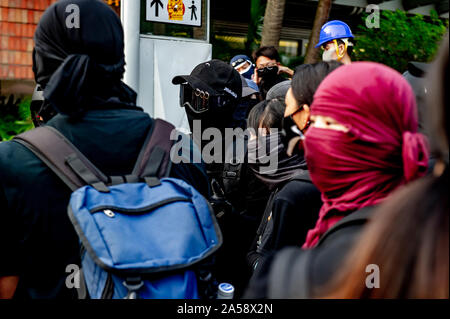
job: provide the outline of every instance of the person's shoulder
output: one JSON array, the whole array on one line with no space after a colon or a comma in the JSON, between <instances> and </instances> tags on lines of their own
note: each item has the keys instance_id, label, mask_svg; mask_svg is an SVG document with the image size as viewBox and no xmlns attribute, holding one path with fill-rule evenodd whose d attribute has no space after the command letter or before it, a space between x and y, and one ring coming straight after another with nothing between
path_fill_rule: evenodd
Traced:
<instances>
[{"instance_id":1,"label":"person's shoulder","mask_svg":"<svg viewBox=\"0 0 450 319\"><path fill-rule=\"evenodd\" d=\"M21 154L27 151L26 150L23 146L18 143L17 143L12 140L8 141L0 142L0 164L6 164L10 162L15 162L19 156L19 155L23 155Z\"/></svg>"},{"instance_id":2,"label":"person's shoulder","mask_svg":"<svg viewBox=\"0 0 450 319\"><path fill-rule=\"evenodd\" d=\"M320 192L312 182L305 180L297 179L293 179L284 184L284 185L276 195L275 200L287 201L294 204L300 201L312 199L315 195L320 196Z\"/></svg>"},{"instance_id":3,"label":"person's shoulder","mask_svg":"<svg viewBox=\"0 0 450 319\"><path fill-rule=\"evenodd\" d=\"M33 161L37 159L30 151L23 146L18 143L11 140L11 141L0 142L0 178L4 178L7 176L11 176L13 177L23 172L25 167L33 167Z\"/></svg>"}]
</instances>

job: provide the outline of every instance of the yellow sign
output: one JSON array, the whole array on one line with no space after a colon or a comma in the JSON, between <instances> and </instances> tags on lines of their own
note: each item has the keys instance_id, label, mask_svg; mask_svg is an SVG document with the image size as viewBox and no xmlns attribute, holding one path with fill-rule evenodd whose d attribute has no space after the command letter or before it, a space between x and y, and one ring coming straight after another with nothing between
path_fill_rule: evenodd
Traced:
<instances>
[{"instance_id":1,"label":"yellow sign","mask_svg":"<svg viewBox=\"0 0 450 319\"><path fill-rule=\"evenodd\" d=\"M199 27L202 25L202 0L147 0L146 5L146 19L147 21L187 25ZM136 0L129 0L134 1Z\"/></svg>"},{"instance_id":2,"label":"yellow sign","mask_svg":"<svg viewBox=\"0 0 450 319\"><path fill-rule=\"evenodd\" d=\"M175 20L182 21L185 13L185 6L183 2L183 0L169 0L168 3L167 8L169 16L169 20Z\"/></svg>"},{"instance_id":3,"label":"yellow sign","mask_svg":"<svg viewBox=\"0 0 450 319\"><path fill-rule=\"evenodd\" d=\"M117 7L120 6L120 0L107 0L107 4L112 6L113 5Z\"/></svg>"}]
</instances>

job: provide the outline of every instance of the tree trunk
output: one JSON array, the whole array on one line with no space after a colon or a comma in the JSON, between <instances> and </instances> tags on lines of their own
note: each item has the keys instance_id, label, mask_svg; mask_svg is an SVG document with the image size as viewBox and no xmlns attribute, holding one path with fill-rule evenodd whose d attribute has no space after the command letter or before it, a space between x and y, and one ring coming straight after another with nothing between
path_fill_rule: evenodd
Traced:
<instances>
[{"instance_id":1,"label":"tree trunk","mask_svg":"<svg viewBox=\"0 0 450 319\"><path fill-rule=\"evenodd\" d=\"M268 0L265 13L262 35L261 46L274 46L278 49L282 26L285 6L286 0Z\"/></svg>"},{"instance_id":2,"label":"tree trunk","mask_svg":"<svg viewBox=\"0 0 450 319\"><path fill-rule=\"evenodd\" d=\"M320 34L321 27L326 23L328 19L331 6L331 0L319 0L319 1L313 26L312 32L311 32L308 45L304 63L314 63L319 61L319 48L315 48L315 45L318 43Z\"/></svg>"}]
</instances>

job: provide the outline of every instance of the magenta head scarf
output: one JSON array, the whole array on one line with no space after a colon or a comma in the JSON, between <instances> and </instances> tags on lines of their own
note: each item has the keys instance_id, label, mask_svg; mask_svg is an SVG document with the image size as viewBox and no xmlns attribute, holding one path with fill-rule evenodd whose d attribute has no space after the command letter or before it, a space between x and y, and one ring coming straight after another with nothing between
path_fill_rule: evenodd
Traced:
<instances>
[{"instance_id":1,"label":"magenta head scarf","mask_svg":"<svg viewBox=\"0 0 450 319\"><path fill-rule=\"evenodd\" d=\"M425 138L417 132L418 121L415 97L409 84L398 72L384 65L368 62L356 62L333 71L321 84L317 90L311 108L311 115L320 115L333 118L350 129L347 133L333 130L310 127L306 134L305 152L308 168L314 183L322 193L323 204L315 228L309 231L303 249L315 246L320 238L328 229L345 216L361 208L377 204L385 198L397 187L425 174L428 166L428 148Z\"/></svg>"}]
</instances>

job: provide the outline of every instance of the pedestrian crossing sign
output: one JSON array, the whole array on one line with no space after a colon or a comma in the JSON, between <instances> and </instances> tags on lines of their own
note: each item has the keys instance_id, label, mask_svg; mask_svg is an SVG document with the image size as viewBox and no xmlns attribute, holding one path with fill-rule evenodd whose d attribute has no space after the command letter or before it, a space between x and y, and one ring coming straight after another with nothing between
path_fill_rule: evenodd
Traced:
<instances>
[{"instance_id":1,"label":"pedestrian crossing sign","mask_svg":"<svg viewBox=\"0 0 450 319\"><path fill-rule=\"evenodd\" d=\"M157 22L187 25L200 27L202 24L202 0L147 0L146 5L146 21Z\"/></svg>"}]
</instances>

